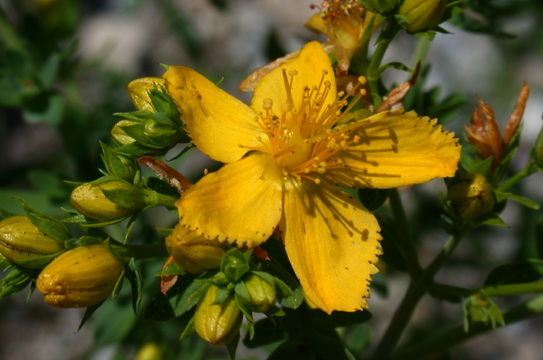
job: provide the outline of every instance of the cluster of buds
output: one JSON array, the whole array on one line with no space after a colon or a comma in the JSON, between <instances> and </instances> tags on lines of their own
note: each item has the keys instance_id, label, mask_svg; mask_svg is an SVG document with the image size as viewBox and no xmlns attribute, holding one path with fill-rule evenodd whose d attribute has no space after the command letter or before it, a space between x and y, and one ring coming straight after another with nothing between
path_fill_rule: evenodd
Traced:
<instances>
[{"instance_id":1,"label":"cluster of buds","mask_svg":"<svg viewBox=\"0 0 543 360\"><path fill-rule=\"evenodd\" d=\"M116 123L111 131L112 138L118 146L116 151L124 154L137 156L151 154L162 154L178 143L187 140L184 134L183 127L177 108L164 88L164 80L160 78L153 78L149 77L137 79L129 83L128 91L134 105L139 110L131 113L117 113L123 119Z\"/></svg>"},{"instance_id":2,"label":"cluster of buds","mask_svg":"<svg viewBox=\"0 0 543 360\"><path fill-rule=\"evenodd\" d=\"M59 307L87 307L95 305L102 301L112 292L115 285L124 268L124 263L110 251L109 247L103 244L81 246L68 250L64 246L65 241L70 237L68 230L62 223L50 218L30 212L24 216L19 215L7 217L0 222L0 255L11 263L18 266L7 276L11 281L8 285L16 288L20 285L24 286L35 277L35 270L41 270L35 284L37 289L45 295L44 299L46 303ZM30 269L25 272L18 269Z\"/></svg>"}]
</instances>

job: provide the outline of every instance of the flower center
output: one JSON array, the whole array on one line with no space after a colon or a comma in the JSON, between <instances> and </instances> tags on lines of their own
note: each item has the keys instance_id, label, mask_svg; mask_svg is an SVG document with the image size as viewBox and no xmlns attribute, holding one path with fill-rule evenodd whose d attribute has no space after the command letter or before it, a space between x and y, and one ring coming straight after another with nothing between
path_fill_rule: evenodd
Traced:
<instances>
[{"instance_id":1,"label":"flower center","mask_svg":"<svg viewBox=\"0 0 543 360\"><path fill-rule=\"evenodd\" d=\"M327 71L323 71L321 78L317 86L303 88L297 99L293 85L297 72L283 70L283 81L287 100L279 107L274 107L271 99L264 99L263 106L263 113L259 114L258 121L263 130L268 134L269 144L266 151L273 155L277 162L287 174L298 177L310 178L318 183L318 177L329 169L343 166L338 159L330 159L333 155L351 145L360 141L360 136L350 136L349 126L340 126L355 118L349 111L357 99L348 106L347 96L340 92L335 99L330 99L330 92L333 85L326 79ZM281 109L277 115L273 109ZM346 111L340 111L347 106Z\"/></svg>"}]
</instances>

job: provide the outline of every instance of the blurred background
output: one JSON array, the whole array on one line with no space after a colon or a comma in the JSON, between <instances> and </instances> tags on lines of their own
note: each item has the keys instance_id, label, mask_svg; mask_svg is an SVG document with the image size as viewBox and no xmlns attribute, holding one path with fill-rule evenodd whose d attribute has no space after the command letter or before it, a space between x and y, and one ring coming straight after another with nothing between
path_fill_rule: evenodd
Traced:
<instances>
[{"instance_id":1,"label":"blurred background","mask_svg":"<svg viewBox=\"0 0 543 360\"><path fill-rule=\"evenodd\" d=\"M107 140L112 126L117 120L112 113L132 110L125 86L131 79L144 76L160 76L163 71L161 64L183 65L195 68L213 81L224 79L221 86L233 94L247 100L247 94L239 94L238 83L255 68L300 47L309 40L320 38L302 26L314 11L310 7L316 0L111 0L78 1L71 0L0 0L0 208L20 213L18 198L23 198L39 210L61 216L71 189L62 180L89 181L99 177L99 140ZM428 54L427 63L431 64L423 85L427 114L442 115L446 127L462 133L479 96L493 108L502 127L512 110L523 81L530 85L531 93L525 114L520 149L513 166L521 169L542 123L543 92L543 3L537 0L469 1L468 20L455 18L442 26L450 33L438 33ZM172 322L152 325L133 316L130 306L107 304L99 310L94 321L77 332L83 311L54 309L42 304L41 294L34 294L30 299L24 293L0 300L0 359L130 359L143 343L162 337L174 342L180 331ZM438 275L439 279L462 286L479 286L489 268L527 254L542 239L535 237L533 229L541 225L541 213L509 203L503 218L511 227L477 232L458 249L449 265ZM483 335L453 350L453 359L539 360L543 351L540 336L543 320L535 319ZM438 212L437 194L445 188L438 181L402 191L414 226L421 231L420 245L422 262L433 257L445 240L445 234L436 227ZM386 289L373 294L370 307L374 317L360 341L378 338L405 290L408 280L385 267ZM462 318L461 305L423 299L413 319L415 329L444 322L458 323ZM410 64L417 38L402 34L393 44L385 60ZM207 359L224 354L219 351L209 353L202 342L191 338L183 345L176 345L180 354L190 345L190 359ZM536 174L523 183L525 193L538 203L543 203L542 174ZM176 218L153 212L145 215L149 225L170 226ZM385 74L388 87L407 80L410 74L392 69ZM243 358L261 358L262 354L242 350ZM141 236L157 237L142 230ZM151 263L148 272L158 270ZM410 199L418 199L412 206Z\"/></svg>"}]
</instances>

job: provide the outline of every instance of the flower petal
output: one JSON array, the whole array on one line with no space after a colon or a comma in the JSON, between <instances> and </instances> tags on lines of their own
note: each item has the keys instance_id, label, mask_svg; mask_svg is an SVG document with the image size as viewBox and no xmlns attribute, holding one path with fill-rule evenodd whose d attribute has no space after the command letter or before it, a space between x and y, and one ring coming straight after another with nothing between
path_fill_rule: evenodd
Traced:
<instances>
[{"instance_id":1,"label":"flower petal","mask_svg":"<svg viewBox=\"0 0 543 360\"><path fill-rule=\"evenodd\" d=\"M326 184L317 185L310 182L299 183L292 181L292 187L288 182L284 194L284 220L282 224L286 249L290 261L304 291L305 298L310 304L328 313L335 311L354 311L368 307L365 298L369 297L369 283L371 274L377 272L377 268L373 265L381 251L379 243L379 226L374 216L361 205L338 189Z\"/></svg>"},{"instance_id":2,"label":"flower petal","mask_svg":"<svg viewBox=\"0 0 543 360\"><path fill-rule=\"evenodd\" d=\"M379 113L353 124L345 125L358 128L352 134L360 135L360 142L337 154L336 158L344 163L344 167L326 173L325 178L332 183L351 187L390 188L426 182L436 177L450 177L454 175L460 155L461 148L453 133L446 132L437 124L437 120L426 117L420 117L413 111L405 113L397 111Z\"/></svg>"},{"instance_id":3,"label":"flower petal","mask_svg":"<svg viewBox=\"0 0 543 360\"><path fill-rule=\"evenodd\" d=\"M249 107L219 88L203 76L190 68L179 66L170 66L164 75L167 91L172 97L182 113L182 118L188 132L193 141L200 150L215 160L228 163L238 160L251 148L259 147L266 136L255 121L256 115Z\"/></svg>"},{"instance_id":4,"label":"flower petal","mask_svg":"<svg viewBox=\"0 0 543 360\"><path fill-rule=\"evenodd\" d=\"M330 86L322 102L322 108L325 109L327 105L333 103L336 99L336 86L334 74L329 58L323 49L320 43L313 41L305 45L298 54L289 58L280 65L262 77L260 81L256 84L254 94L251 103L251 107L259 114L264 113L264 103L271 101L272 106L271 110L275 115L279 115L289 108L288 98L292 98L294 109L300 109L304 96L304 89L318 89L321 85L321 92L324 86ZM285 84L292 79L292 84Z\"/></svg>"},{"instance_id":5,"label":"flower petal","mask_svg":"<svg viewBox=\"0 0 543 360\"><path fill-rule=\"evenodd\" d=\"M282 173L271 156L261 153L253 153L238 161L225 166L216 172L208 174L186 192L177 203L181 224L208 239L217 239L222 242L226 242L253 247L267 240L280 220L281 215Z\"/></svg>"}]
</instances>

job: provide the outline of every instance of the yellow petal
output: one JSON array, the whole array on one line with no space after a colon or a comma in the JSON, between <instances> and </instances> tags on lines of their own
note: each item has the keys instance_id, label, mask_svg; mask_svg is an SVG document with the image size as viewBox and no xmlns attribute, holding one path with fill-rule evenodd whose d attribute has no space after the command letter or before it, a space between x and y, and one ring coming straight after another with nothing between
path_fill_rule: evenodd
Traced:
<instances>
[{"instance_id":1,"label":"yellow petal","mask_svg":"<svg viewBox=\"0 0 543 360\"><path fill-rule=\"evenodd\" d=\"M260 153L254 153L236 162L226 165L218 171L207 175L185 193L177 204L179 209L180 223L191 230L209 239L217 239L222 242L236 243L238 245L256 246L266 240L271 235L281 216L282 173L271 156Z\"/></svg>"},{"instance_id":2,"label":"yellow petal","mask_svg":"<svg viewBox=\"0 0 543 360\"><path fill-rule=\"evenodd\" d=\"M336 99L336 86L334 74L329 58L323 49L320 43L314 41L305 45L299 53L295 56L286 60L279 66L267 74L257 83L251 103L251 107L259 114L264 112L264 103L268 103L271 99L272 110L275 115L280 115L287 109L294 107L294 109L300 109L301 107L305 88L314 89L319 89L319 84L321 91L326 86L330 87L322 102L324 110L327 105L333 103ZM292 99L292 104L289 104L289 99Z\"/></svg>"},{"instance_id":3,"label":"yellow petal","mask_svg":"<svg viewBox=\"0 0 543 360\"><path fill-rule=\"evenodd\" d=\"M228 163L238 160L248 151L247 147L254 148L260 146L265 135L255 121L256 115L249 107L219 88L203 76L190 68L178 66L170 66L164 76L168 92L172 97L182 113L182 119L189 134L193 141L200 150L215 160Z\"/></svg>"},{"instance_id":4,"label":"yellow petal","mask_svg":"<svg viewBox=\"0 0 543 360\"><path fill-rule=\"evenodd\" d=\"M335 311L354 311L368 307L365 298L369 297L369 286L370 276L378 270L374 265L380 252L379 226L374 216L343 192L329 185L319 186L309 182L299 183L293 182L286 185L284 197L284 220L282 224L286 249L290 261L304 291L304 295L309 304L328 313Z\"/></svg>"},{"instance_id":5,"label":"yellow petal","mask_svg":"<svg viewBox=\"0 0 543 360\"><path fill-rule=\"evenodd\" d=\"M324 178L335 184L352 187L389 188L422 183L438 177L449 177L454 176L460 156L461 148L453 133L445 132L441 126L437 124L437 120L426 117L420 117L413 111L405 113L396 111L394 112L383 112L361 120L357 123L346 125L359 128L353 134L360 136L360 143L338 153L336 157L346 165L342 168L327 172Z\"/></svg>"}]
</instances>

